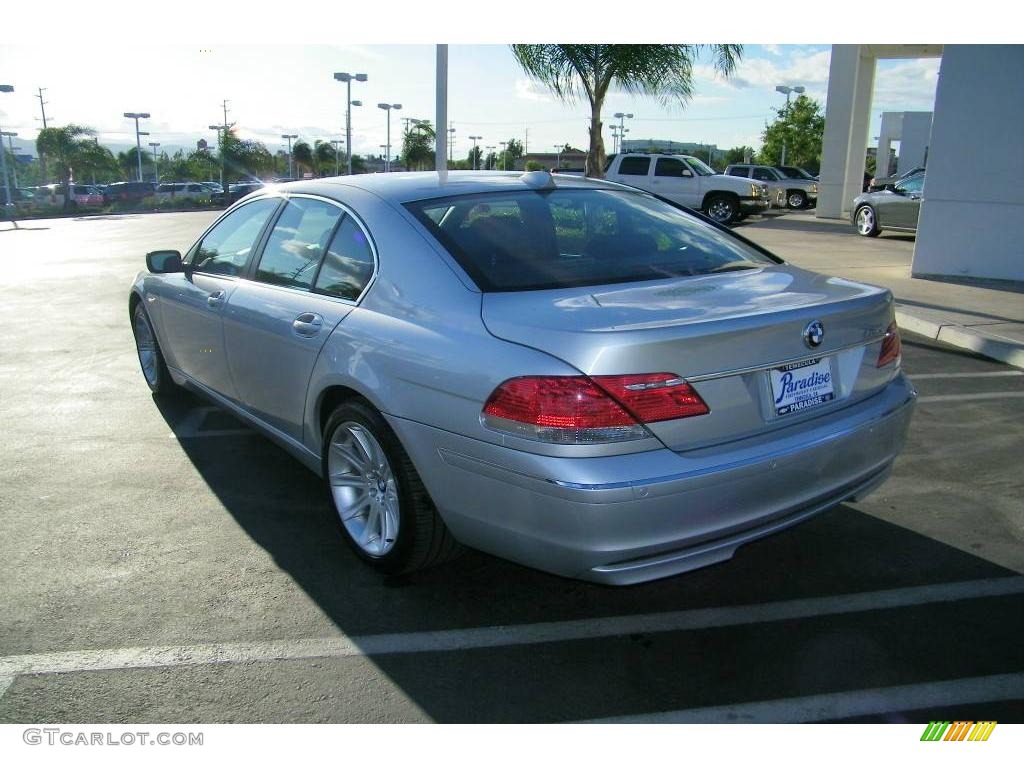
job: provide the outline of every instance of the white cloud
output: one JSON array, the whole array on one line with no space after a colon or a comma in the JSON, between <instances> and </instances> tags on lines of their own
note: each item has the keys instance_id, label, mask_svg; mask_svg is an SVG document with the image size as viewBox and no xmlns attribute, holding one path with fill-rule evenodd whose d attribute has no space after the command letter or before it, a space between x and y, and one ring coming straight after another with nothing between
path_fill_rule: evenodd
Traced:
<instances>
[{"instance_id":1,"label":"white cloud","mask_svg":"<svg viewBox=\"0 0 1024 768\"><path fill-rule=\"evenodd\" d=\"M516 79L515 84L516 98L529 101L538 102L551 102L552 99L549 91L540 84L535 81L527 79Z\"/></svg>"},{"instance_id":2,"label":"white cloud","mask_svg":"<svg viewBox=\"0 0 1024 768\"><path fill-rule=\"evenodd\" d=\"M781 49L778 45L772 44L762 44L761 47L769 53L773 55L777 56L781 55Z\"/></svg>"}]
</instances>

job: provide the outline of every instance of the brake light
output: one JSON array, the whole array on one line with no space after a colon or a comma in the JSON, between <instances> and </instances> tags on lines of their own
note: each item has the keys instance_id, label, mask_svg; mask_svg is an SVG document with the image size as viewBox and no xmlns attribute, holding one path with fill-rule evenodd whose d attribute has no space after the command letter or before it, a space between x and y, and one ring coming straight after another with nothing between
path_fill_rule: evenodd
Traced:
<instances>
[{"instance_id":1,"label":"brake light","mask_svg":"<svg viewBox=\"0 0 1024 768\"><path fill-rule=\"evenodd\" d=\"M876 363L877 367L882 367L894 361L898 369L901 362L901 341L898 328L894 320L890 324L883 339L878 359Z\"/></svg>"},{"instance_id":2,"label":"brake light","mask_svg":"<svg viewBox=\"0 0 1024 768\"><path fill-rule=\"evenodd\" d=\"M622 376L535 376L510 379L499 386L488 399L483 410L483 423L490 428L529 439L560 444L589 444L640 439L650 436L643 423L679 418L707 413L707 407L690 385L674 374L643 374Z\"/></svg>"}]
</instances>

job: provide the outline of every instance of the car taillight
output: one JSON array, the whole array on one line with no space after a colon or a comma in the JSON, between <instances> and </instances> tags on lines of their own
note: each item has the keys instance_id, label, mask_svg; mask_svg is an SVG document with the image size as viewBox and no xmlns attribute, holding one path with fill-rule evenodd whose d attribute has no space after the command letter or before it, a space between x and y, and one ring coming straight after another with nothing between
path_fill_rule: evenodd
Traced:
<instances>
[{"instance_id":1,"label":"car taillight","mask_svg":"<svg viewBox=\"0 0 1024 768\"><path fill-rule=\"evenodd\" d=\"M709 412L707 406L690 385L674 374L642 374L617 376L541 376L510 379L499 386L488 399L483 410L483 423L490 428L529 439L560 444L589 444L640 439L650 436L642 423L689 417Z\"/></svg>"},{"instance_id":2,"label":"car taillight","mask_svg":"<svg viewBox=\"0 0 1024 768\"><path fill-rule=\"evenodd\" d=\"M878 359L876 363L877 367L882 367L894 361L898 369L901 362L901 341L897 325L894 320L890 324L883 339Z\"/></svg>"}]
</instances>

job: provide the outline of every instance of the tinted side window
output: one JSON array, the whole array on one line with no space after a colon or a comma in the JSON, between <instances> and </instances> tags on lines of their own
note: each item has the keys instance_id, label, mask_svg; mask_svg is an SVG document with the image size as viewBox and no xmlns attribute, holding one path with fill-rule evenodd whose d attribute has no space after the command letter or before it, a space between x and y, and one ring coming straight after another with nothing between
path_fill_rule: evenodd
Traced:
<instances>
[{"instance_id":1,"label":"tinted side window","mask_svg":"<svg viewBox=\"0 0 1024 768\"><path fill-rule=\"evenodd\" d=\"M365 287L373 273L374 264L372 250L364 233L350 217L346 217L331 241L316 280L317 290L350 300L356 300Z\"/></svg>"},{"instance_id":2,"label":"tinted side window","mask_svg":"<svg viewBox=\"0 0 1024 768\"><path fill-rule=\"evenodd\" d=\"M692 176L692 171L682 161L672 158L659 158L656 163L655 170L655 176L662 177L675 177Z\"/></svg>"},{"instance_id":3,"label":"tinted side window","mask_svg":"<svg viewBox=\"0 0 1024 768\"><path fill-rule=\"evenodd\" d=\"M755 168L753 172L753 177L755 180L768 181L775 181L779 179L769 170L764 168Z\"/></svg>"},{"instance_id":4,"label":"tinted side window","mask_svg":"<svg viewBox=\"0 0 1024 768\"><path fill-rule=\"evenodd\" d=\"M256 279L264 282L297 288L310 289L315 273L335 226L342 214L341 208L323 201L300 198L293 198L288 203L272 229L257 270Z\"/></svg>"},{"instance_id":5,"label":"tinted side window","mask_svg":"<svg viewBox=\"0 0 1024 768\"><path fill-rule=\"evenodd\" d=\"M908 193L919 193L923 190L924 174L911 177L895 185L902 191Z\"/></svg>"},{"instance_id":6,"label":"tinted side window","mask_svg":"<svg viewBox=\"0 0 1024 768\"><path fill-rule=\"evenodd\" d=\"M632 157L623 157L619 167L619 173L623 175L636 175L647 176L650 164L650 158L646 157Z\"/></svg>"},{"instance_id":7,"label":"tinted side window","mask_svg":"<svg viewBox=\"0 0 1024 768\"><path fill-rule=\"evenodd\" d=\"M192 263L195 270L206 273L224 275L237 275L245 266L258 237L271 213L276 209L279 199L269 198L247 204L234 211L222 220L204 238L193 256Z\"/></svg>"},{"instance_id":8,"label":"tinted side window","mask_svg":"<svg viewBox=\"0 0 1024 768\"><path fill-rule=\"evenodd\" d=\"M745 167L733 167L727 170L727 174L732 176L743 177L749 177L749 169Z\"/></svg>"}]
</instances>

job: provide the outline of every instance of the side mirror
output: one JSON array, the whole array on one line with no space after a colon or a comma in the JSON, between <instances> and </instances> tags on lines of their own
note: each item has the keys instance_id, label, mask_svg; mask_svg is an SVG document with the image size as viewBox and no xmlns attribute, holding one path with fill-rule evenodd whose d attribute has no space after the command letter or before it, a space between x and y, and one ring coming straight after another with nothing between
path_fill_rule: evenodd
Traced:
<instances>
[{"instance_id":1,"label":"side mirror","mask_svg":"<svg viewBox=\"0 0 1024 768\"><path fill-rule=\"evenodd\" d=\"M906 192L901 188L897 186L887 186L888 189L895 194L905 196Z\"/></svg>"},{"instance_id":2,"label":"side mirror","mask_svg":"<svg viewBox=\"0 0 1024 768\"><path fill-rule=\"evenodd\" d=\"M691 170L687 169L683 169L680 174L682 177L691 178L693 177L693 173Z\"/></svg>"},{"instance_id":3,"label":"side mirror","mask_svg":"<svg viewBox=\"0 0 1024 768\"><path fill-rule=\"evenodd\" d=\"M151 273L158 274L183 272L182 258L180 252L173 250L161 250L147 253L146 258L147 267Z\"/></svg>"}]
</instances>

